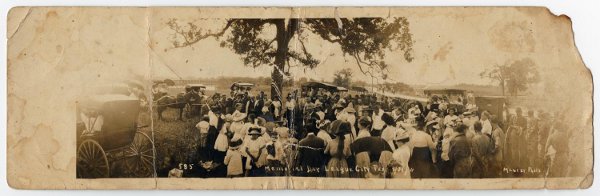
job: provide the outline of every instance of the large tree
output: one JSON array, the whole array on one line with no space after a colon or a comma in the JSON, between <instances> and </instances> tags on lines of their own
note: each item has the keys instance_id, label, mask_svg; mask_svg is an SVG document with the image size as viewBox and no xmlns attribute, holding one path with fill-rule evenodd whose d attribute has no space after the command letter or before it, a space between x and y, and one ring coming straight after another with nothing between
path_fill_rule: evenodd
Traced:
<instances>
[{"instance_id":1,"label":"large tree","mask_svg":"<svg viewBox=\"0 0 600 196\"><path fill-rule=\"evenodd\" d=\"M346 68L339 70L334 73L334 77L333 82L335 85L344 87L349 88L351 83L352 77L352 70L349 68Z\"/></svg>"},{"instance_id":2,"label":"large tree","mask_svg":"<svg viewBox=\"0 0 600 196\"><path fill-rule=\"evenodd\" d=\"M175 48L188 47L204 39L212 37L221 42L220 46L230 48L234 53L238 54L245 65L253 67L266 66L274 66L271 77L273 81L272 96L280 92L274 89L282 89L283 75L289 75L290 65L298 65L313 69L321 63L308 51L306 43L311 33L322 40L339 45L344 56L352 58L362 73L374 77L386 79L389 71L389 66L384 60L387 51L398 51L406 61L410 62L413 58L412 53L413 40L409 28L409 22L405 17L386 18L281 18L259 19L227 19L223 27L215 31L203 28L193 22L181 22L174 18L166 24L173 30L172 43ZM290 47L290 42L294 42L294 47Z\"/></svg>"},{"instance_id":3,"label":"large tree","mask_svg":"<svg viewBox=\"0 0 600 196\"><path fill-rule=\"evenodd\" d=\"M480 73L481 78L488 78L494 81L498 82L501 87L503 96L507 90L511 96L516 96L519 92L526 91L529 85L539 82L539 73L536 64L530 58L525 58L520 60L506 62L505 64L501 65L497 64L487 69Z\"/></svg>"}]
</instances>

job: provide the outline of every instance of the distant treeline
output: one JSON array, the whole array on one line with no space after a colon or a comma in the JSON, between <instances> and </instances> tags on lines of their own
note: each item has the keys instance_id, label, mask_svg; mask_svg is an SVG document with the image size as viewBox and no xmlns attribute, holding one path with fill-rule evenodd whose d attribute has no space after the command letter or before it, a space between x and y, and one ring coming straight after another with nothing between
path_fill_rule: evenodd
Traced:
<instances>
[{"instance_id":1,"label":"distant treeline","mask_svg":"<svg viewBox=\"0 0 600 196\"><path fill-rule=\"evenodd\" d=\"M173 80L176 85L182 85L194 83L198 83L213 86L221 91L229 89L232 84L236 82L246 82L256 84L255 89L268 90L272 82L270 77L235 77L219 76L212 78L177 80ZM400 82L396 82L394 83L387 83L376 85L375 88L384 90L385 92L398 93L410 95L421 95L426 86L422 85L411 85ZM467 90L479 95L492 95L497 96L502 94L500 88L495 85L489 85L467 84L462 83L457 85L435 87L438 88L454 88ZM284 87L298 87L302 84L311 81L325 82L332 83L332 81L328 81L316 80L304 77L293 80L290 78L284 81ZM351 86L356 86L363 87L370 91L371 89L371 84L363 81L353 81Z\"/></svg>"}]
</instances>

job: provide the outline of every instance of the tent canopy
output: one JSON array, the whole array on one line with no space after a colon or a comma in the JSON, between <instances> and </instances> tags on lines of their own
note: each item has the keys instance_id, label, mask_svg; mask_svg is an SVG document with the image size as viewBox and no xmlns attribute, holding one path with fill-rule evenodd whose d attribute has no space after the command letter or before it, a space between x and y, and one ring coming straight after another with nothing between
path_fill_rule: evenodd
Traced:
<instances>
[{"instance_id":1,"label":"tent canopy","mask_svg":"<svg viewBox=\"0 0 600 196\"><path fill-rule=\"evenodd\" d=\"M344 87L337 86L332 84L321 82L307 82L302 85L303 87L316 88L326 89L326 90L334 92L341 91L348 91L348 89Z\"/></svg>"}]
</instances>

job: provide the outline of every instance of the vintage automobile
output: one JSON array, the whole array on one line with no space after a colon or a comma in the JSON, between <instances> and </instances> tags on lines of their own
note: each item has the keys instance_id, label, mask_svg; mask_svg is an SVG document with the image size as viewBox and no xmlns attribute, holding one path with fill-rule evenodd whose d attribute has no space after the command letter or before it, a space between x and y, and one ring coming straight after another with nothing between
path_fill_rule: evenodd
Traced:
<instances>
[{"instance_id":1,"label":"vintage automobile","mask_svg":"<svg viewBox=\"0 0 600 196\"><path fill-rule=\"evenodd\" d=\"M505 110L508 105L507 99L503 96L476 96L475 99L476 104L480 112L487 111L492 115L499 119L498 120L502 121L506 120L505 111Z\"/></svg>"},{"instance_id":2,"label":"vintage automobile","mask_svg":"<svg viewBox=\"0 0 600 196\"><path fill-rule=\"evenodd\" d=\"M230 89L235 92L236 91L250 91L254 86L255 85L251 83L237 82L236 82L231 85Z\"/></svg>"},{"instance_id":3,"label":"vintage automobile","mask_svg":"<svg viewBox=\"0 0 600 196\"><path fill-rule=\"evenodd\" d=\"M121 94L110 93L108 94L90 94L79 100L76 106L77 116L77 120L76 133L77 137L76 174L78 178L106 178L111 177L111 172L115 163L120 164L126 176L133 177L152 177L154 173L153 161L154 163L153 143L152 139L145 133L139 130L145 126L139 126L137 122L140 109L140 100L134 97Z\"/></svg>"},{"instance_id":4,"label":"vintage automobile","mask_svg":"<svg viewBox=\"0 0 600 196\"><path fill-rule=\"evenodd\" d=\"M192 90L193 90L198 93L199 92L201 92L205 90L206 88L206 86L202 84L188 84L186 85L185 86L185 91L188 92Z\"/></svg>"}]
</instances>

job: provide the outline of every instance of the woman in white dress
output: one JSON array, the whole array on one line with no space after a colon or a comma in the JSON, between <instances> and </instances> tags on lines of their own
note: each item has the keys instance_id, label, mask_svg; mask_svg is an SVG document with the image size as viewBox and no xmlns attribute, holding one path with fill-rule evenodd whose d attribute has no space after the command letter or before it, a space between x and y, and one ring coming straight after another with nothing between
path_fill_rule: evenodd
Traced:
<instances>
[{"instance_id":1,"label":"woman in white dress","mask_svg":"<svg viewBox=\"0 0 600 196\"><path fill-rule=\"evenodd\" d=\"M411 149L408 143L410 139L409 134L405 131L403 132L397 132L397 133L394 139L395 149L392 155L392 162L389 167L388 172L390 172L390 177L395 178L411 178L410 170L411 170L408 164L411 154Z\"/></svg>"}]
</instances>

